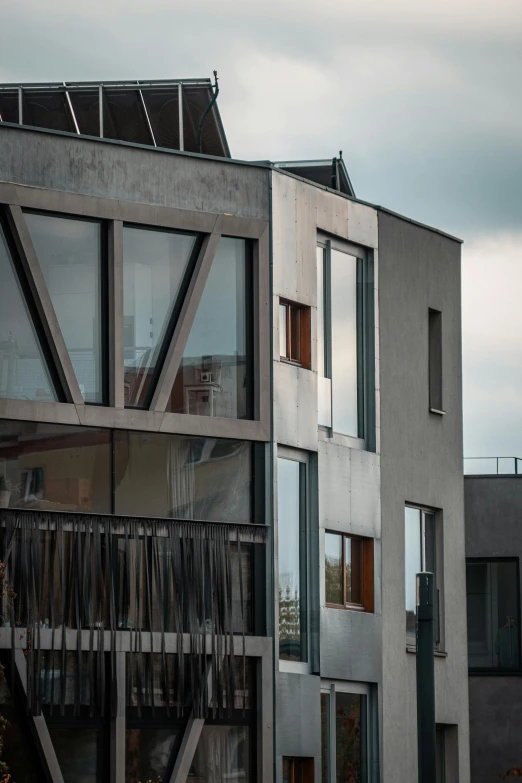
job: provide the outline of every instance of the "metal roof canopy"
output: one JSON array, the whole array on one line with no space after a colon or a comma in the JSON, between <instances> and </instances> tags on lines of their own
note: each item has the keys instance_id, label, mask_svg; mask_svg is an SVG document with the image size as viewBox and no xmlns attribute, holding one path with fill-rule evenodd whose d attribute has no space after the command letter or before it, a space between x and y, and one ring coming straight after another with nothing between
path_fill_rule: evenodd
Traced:
<instances>
[{"instance_id":1,"label":"metal roof canopy","mask_svg":"<svg viewBox=\"0 0 522 783\"><path fill-rule=\"evenodd\" d=\"M230 158L230 152L215 99L218 91L216 78L215 85L208 79L175 79L165 80L0 84L0 121L134 143Z\"/></svg>"},{"instance_id":2,"label":"metal roof canopy","mask_svg":"<svg viewBox=\"0 0 522 783\"><path fill-rule=\"evenodd\" d=\"M334 189L355 199L355 193L342 156L342 152L340 152L339 157L323 160L293 161L277 162L273 164L277 169L278 167L303 178L327 187Z\"/></svg>"}]
</instances>

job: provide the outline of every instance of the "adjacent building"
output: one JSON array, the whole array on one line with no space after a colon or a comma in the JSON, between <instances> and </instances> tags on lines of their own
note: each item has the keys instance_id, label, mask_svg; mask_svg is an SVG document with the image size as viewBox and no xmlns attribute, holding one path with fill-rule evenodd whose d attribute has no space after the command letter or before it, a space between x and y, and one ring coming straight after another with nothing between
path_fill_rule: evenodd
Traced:
<instances>
[{"instance_id":1,"label":"adjacent building","mask_svg":"<svg viewBox=\"0 0 522 783\"><path fill-rule=\"evenodd\" d=\"M43 776L52 781L188 781L396 783L416 780L415 573L435 571L439 606L435 656L438 780L469 783L469 759L462 456L460 241L432 228L356 199L342 156L323 161L251 162L232 160L209 80L91 84L7 85L0 87L0 493L5 593L0 642L6 674L2 698L10 723L4 752L20 783Z\"/></svg>"},{"instance_id":2,"label":"adjacent building","mask_svg":"<svg viewBox=\"0 0 522 783\"><path fill-rule=\"evenodd\" d=\"M522 768L520 735L522 730L522 671L520 654L520 559L522 552L520 521L522 510L522 462L516 458L466 460L465 493L469 679L471 772L473 783L482 783L497 779L513 767Z\"/></svg>"}]
</instances>

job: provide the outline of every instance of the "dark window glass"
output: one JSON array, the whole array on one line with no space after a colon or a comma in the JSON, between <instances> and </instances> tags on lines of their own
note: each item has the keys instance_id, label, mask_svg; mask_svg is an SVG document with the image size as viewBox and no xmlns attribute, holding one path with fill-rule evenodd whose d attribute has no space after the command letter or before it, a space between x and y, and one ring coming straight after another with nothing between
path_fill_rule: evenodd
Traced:
<instances>
[{"instance_id":1,"label":"dark window glass","mask_svg":"<svg viewBox=\"0 0 522 783\"><path fill-rule=\"evenodd\" d=\"M485 670L518 670L520 665L519 593L518 578L518 562L514 560L508 561L468 561L467 566L468 660L470 669Z\"/></svg>"},{"instance_id":2,"label":"dark window glass","mask_svg":"<svg viewBox=\"0 0 522 783\"><path fill-rule=\"evenodd\" d=\"M336 698L336 783L345 783L349 781L365 781L365 746L364 713L363 704L365 697L357 694L343 693L337 692Z\"/></svg>"},{"instance_id":3,"label":"dark window glass","mask_svg":"<svg viewBox=\"0 0 522 783\"><path fill-rule=\"evenodd\" d=\"M331 249L331 361L333 429L337 432L357 437L358 433L357 324L357 257Z\"/></svg>"},{"instance_id":4,"label":"dark window glass","mask_svg":"<svg viewBox=\"0 0 522 783\"><path fill-rule=\"evenodd\" d=\"M17 91L11 92L6 92L0 91L0 113L1 121L6 122L15 123L19 123L19 114L18 95Z\"/></svg>"},{"instance_id":5,"label":"dark window glass","mask_svg":"<svg viewBox=\"0 0 522 783\"><path fill-rule=\"evenodd\" d=\"M305 464L294 460L278 458L278 563L279 585L279 642L280 660L307 661L306 630L306 510L303 504Z\"/></svg>"},{"instance_id":6,"label":"dark window glass","mask_svg":"<svg viewBox=\"0 0 522 783\"><path fill-rule=\"evenodd\" d=\"M222 780L233 780L239 783L249 783L253 778L251 774L251 729L246 726L210 725L205 724L202 731L194 757L188 779L204 783L211 783Z\"/></svg>"},{"instance_id":7,"label":"dark window glass","mask_svg":"<svg viewBox=\"0 0 522 783\"><path fill-rule=\"evenodd\" d=\"M314 783L314 758L290 757L283 757L283 783Z\"/></svg>"},{"instance_id":8,"label":"dark window glass","mask_svg":"<svg viewBox=\"0 0 522 783\"><path fill-rule=\"evenodd\" d=\"M252 521L252 444L242 441L226 441L228 453L222 455L213 451L220 439L167 434L115 431L115 514L146 516L242 523Z\"/></svg>"},{"instance_id":9,"label":"dark window glass","mask_svg":"<svg viewBox=\"0 0 522 783\"><path fill-rule=\"evenodd\" d=\"M99 93L97 89L93 90L70 91L69 94L80 133L87 135L100 137L99 99Z\"/></svg>"},{"instance_id":10,"label":"dark window glass","mask_svg":"<svg viewBox=\"0 0 522 783\"><path fill-rule=\"evenodd\" d=\"M130 142L151 145L152 140L138 90L117 90L104 88L104 137Z\"/></svg>"},{"instance_id":11,"label":"dark window glass","mask_svg":"<svg viewBox=\"0 0 522 783\"><path fill-rule=\"evenodd\" d=\"M252 360L251 337L253 314L251 287L252 272L249 244L245 240L221 237L176 378L167 410L178 413L240 419L252 417Z\"/></svg>"},{"instance_id":12,"label":"dark window glass","mask_svg":"<svg viewBox=\"0 0 522 783\"><path fill-rule=\"evenodd\" d=\"M197 131L200 119L212 97L209 89L184 85L182 89L183 103L184 149L188 151L199 152L197 145ZM223 156L223 147L219 134L216 130L216 126L212 120L212 113L207 116L202 128L201 143L201 151L203 154Z\"/></svg>"},{"instance_id":13,"label":"dark window glass","mask_svg":"<svg viewBox=\"0 0 522 783\"><path fill-rule=\"evenodd\" d=\"M89 403L104 403L103 355L104 351L103 324L105 317L103 303L104 278L102 268L102 225L98 222L59 217L27 212L25 217L31 237L58 321L84 400Z\"/></svg>"},{"instance_id":14,"label":"dark window glass","mask_svg":"<svg viewBox=\"0 0 522 783\"><path fill-rule=\"evenodd\" d=\"M322 783L330 783L330 699L331 697L329 693L321 693L321 779Z\"/></svg>"},{"instance_id":15,"label":"dark window glass","mask_svg":"<svg viewBox=\"0 0 522 783\"><path fill-rule=\"evenodd\" d=\"M442 374L442 312L430 309L429 312L429 405L432 410L443 411Z\"/></svg>"},{"instance_id":16,"label":"dark window glass","mask_svg":"<svg viewBox=\"0 0 522 783\"><path fill-rule=\"evenodd\" d=\"M12 257L2 227L0 227L0 397L37 400L42 401L57 399L32 319L16 274Z\"/></svg>"},{"instance_id":17,"label":"dark window glass","mask_svg":"<svg viewBox=\"0 0 522 783\"><path fill-rule=\"evenodd\" d=\"M325 533L325 571L326 587L325 591L326 603L341 605L344 603L343 594L344 582L343 573L343 537L337 534Z\"/></svg>"},{"instance_id":18,"label":"dark window glass","mask_svg":"<svg viewBox=\"0 0 522 783\"><path fill-rule=\"evenodd\" d=\"M175 760L174 756L179 736L179 730L176 726L166 727L143 726L138 728L126 728L126 744L125 777L126 783L139 783L150 780L156 781L158 777L167 781Z\"/></svg>"},{"instance_id":19,"label":"dark window glass","mask_svg":"<svg viewBox=\"0 0 522 783\"><path fill-rule=\"evenodd\" d=\"M39 764L37 752L30 732L27 716L24 709L24 700L22 695L15 687L13 699L13 692L5 677L9 677L10 663L7 655L3 664L5 675L0 676L0 715L8 721L3 738L1 761L7 765L13 781L17 783L33 783L40 780L44 780L44 774Z\"/></svg>"},{"instance_id":20,"label":"dark window glass","mask_svg":"<svg viewBox=\"0 0 522 783\"><path fill-rule=\"evenodd\" d=\"M75 132L73 121L67 106L65 92L45 91L39 92L23 90L23 124L44 128L69 132Z\"/></svg>"},{"instance_id":21,"label":"dark window glass","mask_svg":"<svg viewBox=\"0 0 522 783\"><path fill-rule=\"evenodd\" d=\"M50 736L65 783L105 783L108 779L108 770L103 771L104 762L103 755L103 731L93 726L59 726L52 723L48 725Z\"/></svg>"},{"instance_id":22,"label":"dark window glass","mask_svg":"<svg viewBox=\"0 0 522 783\"><path fill-rule=\"evenodd\" d=\"M446 760L445 737L445 730L444 726L438 725L436 728L436 783L446 783Z\"/></svg>"},{"instance_id":23,"label":"dark window glass","mask_svg":"<svg viewBox=\"0 0 522 783\"><path fill-rule=\"evenodd\" d=\"M0 473L6 480L9 493L8 501L11 507L47 510L111 513L110 471L111 435L109 430L29 422L9 421L0 421Z\"/></svg>"},{"instance_id":24,"label":"dark window glass","mask_svg":"<svg viewBox=\"0 0 522 783\"><path fill-rule=\"evenodd\" d=\"M175 149L180 149L179 128L179 107L178 88L174 86L167 88L148 88L142 92L157 146Z\"/></svg>"},{"instance_id":25,"label":"dark window glass","mask_svg":"<svg viewBox=\"0 0 522 783\"><path fill-rule=\"evenodd\" d=\"M124 322L125 398L126 406L145 407L151 395L153 379L159 368L160 357L166 350L165 340L170 334L170 327L173 314L180 307L179 296L196 241L196 236L164 231L158 231L125 226L123 234Z\"/></svg>"}]
</instances>

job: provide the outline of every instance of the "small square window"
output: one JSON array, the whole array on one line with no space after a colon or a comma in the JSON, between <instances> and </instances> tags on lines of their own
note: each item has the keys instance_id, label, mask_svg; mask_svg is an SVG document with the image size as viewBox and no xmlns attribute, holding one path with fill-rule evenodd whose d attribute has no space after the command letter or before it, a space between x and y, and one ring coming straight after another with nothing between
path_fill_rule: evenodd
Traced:
<instances>
[{"instance_id":1,"label":"small square window","mask_svg":"<svg viewBox=\"0 0 522 783\"><path fill-rule=\"evenodd\" d=\"M325 593L326 605L332 607L340 607L373 613L374 605L373 576L373 539L345 535L326 531L325 536Z\"/></svg>"},{"instance_id":2,"label":"small square window","mask_svg":"<svg viewBox=\"0 0 522 783\"><path fill-rule=\"evenodd\" d=\"M279 313L279 326L280 356L285 360L300 365L306 369L310 369L310 308L292 303L280 300Z\"/></svg>"}]
</instances>

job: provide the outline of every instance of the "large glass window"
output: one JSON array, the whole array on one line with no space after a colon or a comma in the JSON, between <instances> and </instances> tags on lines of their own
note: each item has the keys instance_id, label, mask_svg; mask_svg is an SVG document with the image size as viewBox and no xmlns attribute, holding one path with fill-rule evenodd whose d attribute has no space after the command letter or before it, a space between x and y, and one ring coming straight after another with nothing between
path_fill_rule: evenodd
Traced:
<instances>
[{"instance_id":1,"label":"large glass window","mask_svg":"<svg viewBox=\"0 0 522 783\"><path fill-rule=\"evenodd\" d=\"M318 423L338 433L356 437L365 437L365 385L364 368L373 353L366 344L363 332L371 327L370 308L365 305L365 296L369 303L372 297L366 296L364 282L367 276L367 261L335 246L329 240L317 247L317 334L318 356Z\"/></svg>"},{"instance_id":2,"label":"large glass window","mask_svg":"<svg viewBox=\"0 0 522 783\"><path fill-rule=\"evenodd\" d=\"M111 434L110 430L7 420L0 423L0 475L6 487L5 494L0 496L0 503L8 507L62 511L77 511L91 513L111 513Z\"/></svg>"},{"instance_id":3,"label":"large glass window","mask_svg":"<svg viewBox=\"0 0 522 783\"><path fill-rule=\"evenodd\" d=\"M249 242L242 239L222 237L219 242L213 262L186 346L167 410L179 413L239 419L252 418L252 327L253 321L252 278L252 261Z\"/></svg>"},{"instance_id":4,"label":"large glass window","mask_svg":"<svg viewBox=\"0 0 522 783\"><path fill-rule=\"evenodd\" d=\"M23 295L3 229L0 225L0 397L26 399L42 401L57 399L31 316Z\"/></svg>"},{"instance_id":5,"label":"large glass window","mask_svg":"<svg viewBox=\"0 0 522 783\"><path fill-rule=\"evenodd\" d=\"M253 778L251 771L251 732L249 726L213 725L206 724L203 728L192 764L188 780L193 780L199 783L211 783L222 780L233 780L239 783L249 783Z\"/></svg>"},{"instance_id":6,"label":"large glass window","mask_svg":"<svg viewBox=\"0 0 522 783\"><path fill-rule=\"evenodd\" d=\"M296 661L307 661L306 603L306 464L292 459L279 458L277 463L278 467L278 557L279 591L279 651L281 660Z\"/></svg>"},{"instance_id":7,"label":"large glass window","mask_svg":"<svg viewBox=\"0 0 522 783\"><path fill-rule=\"evenodd\" d=\"M105 403L103 357L105 350L104 327L104 275L102 269L102 224L98 221L67 218L27 212L25 217L34 247L63 336L84 400L88 403Z\"/></svg>"},{"instance_id":8,"label":"large glass window","mask_svg":"<svg viewBox=\"0 0 522 783\"><path fill-rule=\"evenodd\" d=\"M173 319L180 305L180 294L196 242L195 235L125 226L123 231L124 321L125 405L144 408L150 399L156 374L159 369L160 358L166 349L165 340L170 333Z\"/></svg>"},{"instance_id":9,"label":"large glass window","mask_svg":"<svg viewBox=\"0 0 522 783\"><path fill-rule=\"evenodd\" d=\"M364 693L352 693L331 688L329 692L321 692L321 727L322 783L344 783L348 781L356 783L368 783L368 717L367 702L368 696Z\"/></svg>"},{"instance_id":10,"label":"large glass window","mask_svg":"<svg viewBox=\"0 0 522 783\"><path fill-rule=\"evenodd\" d=\"M252 444L242 441L154 433L115 431L115 514L149 516L242 523L253 521L252 489L253 485Z\"/></svg>"},{"instance_id":11,"label":"large glass window","mask_svg":"<svg viewBox=\"0 0 522 783\"><path fill-rule=\"evenodd\" d=\"M466 567L467 577L468 658L470 669L489 671L520 670L520 610L518 564L517 560L493 560L469 560Z\"/></svg>"},{"instance_id":12,"label":"large glass window","mask_svg":"<svg viewBox=\"0 0 522 783\"><path fill-rule=\"evenodd\" d=\"M435 518L434 514L424 510L407 506L405 510L405 591L406 613L406 629L408 637L415 639L416 633L416 574L425 571L432 572L435 576L435 585L437 589L436 554L436 541Z\"/></svg>"}]
</instances>

